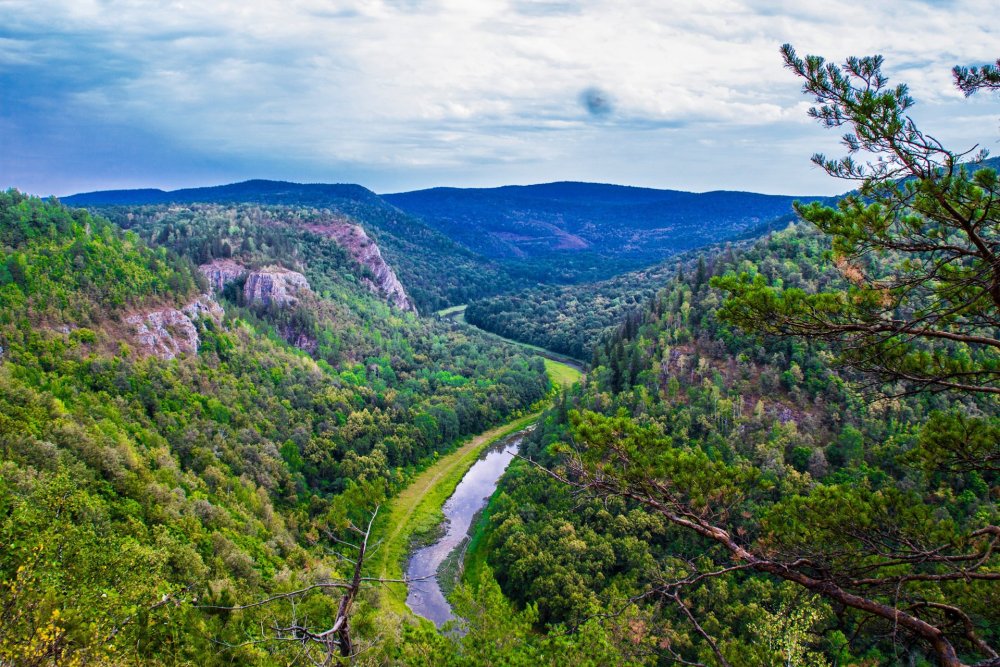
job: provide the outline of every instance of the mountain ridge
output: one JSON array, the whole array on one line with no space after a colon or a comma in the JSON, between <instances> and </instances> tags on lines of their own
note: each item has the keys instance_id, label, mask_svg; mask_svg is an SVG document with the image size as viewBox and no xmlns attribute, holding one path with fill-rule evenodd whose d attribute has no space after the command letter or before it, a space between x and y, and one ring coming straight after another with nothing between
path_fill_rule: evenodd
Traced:
<instances>
[{"instance_id":1,"label":"mountain ridge","mask_svg":"<svg viewBox=\"0 0 1000 667\"><path fill-rule=\"evenodd\" d=\"M169 191L150 189L96 191L64 197L62 203L100 210L128 228L143 217L134 207L202 204L240 204L331 209L363 224L387 253L386 260L403 269L400 278L424 312L495 293L536 283L570 283L603 279L657 263L678 252L729 239L754 235L754 230L767 230L772 221L791 214L791 203L796 197L728 191L702 193L575 181L469 189L442 187L408 193L380 195L358 184L312 184L256 179L229 184ZM442 280L430 276L448 276L448 263L462 267L462 277L447 278L448 285L431 285ZM449 263L425 261L428 254L448 256ZM490 275L477 276L472 266L484 267ZM107 209L119 208L124 216Z\"/></svg>"},{"instance_id":2,"label":"mountain ridge","mask_svg":"<svg viewBox=\"0 0 1000 667\"><path fill-rule=\"evenodd\" d=\"M730 190L722 189L699 192L676 189L581 181L556 181L534 184L468 188L452 186L444 186L396 192L378 193L358 183L312 183L267 179L249 179L230 183L166 190L159 188L126 188L80 192L55 198L68 206L150 205L176 203L223 203L314 204L344 200L395 206L392 202L418 195L441 194L462 196L475 195L502 195L517 199L533 199L579 203L583 198L592 203L616 205L639 205L678 199L695 199L705 197L747 196L778 201L802 199L813 200L827 198L822 196L767 194L744 190Z\"/></svg>"},{"instance_id":3,"label":"mountain ridge","mask_svg":"<svg viewBox=\"0 0 1000 667\"><path fill-rule=\"evenodd\" d=\"M487 187L438 186L404 191L377 193L384 198L398 197L415 193L448 191L453 192L472 192L537 193L563 189L580 188L580 186L589 190L611 191L624 194L652 196L652 200L658 200L665 195L711 195L727 193L758 195L764 197L782 197L818 199L824 196L774 194L760 193L748 190L715 189L704 191L692 191L670 188L658 188L601 182L565 180L531 184L516 184Z\"/></svg>"},{"instance_id":4,"label":"mountain ridge","mask_svg":"<svg viewBox=\"0 0 1000 667\"><path fill-rule=\"evenodd\" d=\"M381 201L378 195L361 185L350 183L302 183L265 179L251 179L227 184L170 190L151 188L102 190L73 194L59 199L62 203L73 206L146 205L177 203L242 203L297 204L329 202L348 200L373 204Z\"/></svg>"},{"instance_id":5,"label":"mountain ridge","mask_svg":"<svg viewBox=\"0 0 1000 667\"><path fill-rule=\"evenodd\" d=\"M592 254L591 262L599 265L613 258L628 270L655 263L677 252L741 236L791 214L793 201L827 201L825 197L770 195L749 192L720 190L701 193L571 181L559 181L545 184L491 188L440 188L382 195L384 200L474 251L492 257L513 259L576 256L580 262Z\"/></svg>"}]
</instances>

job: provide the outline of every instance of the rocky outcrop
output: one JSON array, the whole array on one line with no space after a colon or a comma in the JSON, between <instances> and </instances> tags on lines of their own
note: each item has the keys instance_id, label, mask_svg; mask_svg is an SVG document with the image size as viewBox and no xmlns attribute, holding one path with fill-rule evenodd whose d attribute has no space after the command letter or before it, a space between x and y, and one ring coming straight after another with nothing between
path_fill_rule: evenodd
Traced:
<instances>
[{"instance_id":1,"label":"rocky outcrop","mask_svg":"<svg viewBox=\"0 0 1000 667\"><path fill-rule=\"evenodd\" d=\"M310 290L308 282L302 274L280 267L274 266L250 272L244 284L244 297L248 304L266 305L273 304L280 306L290 305L297 302L299 295Z\"/></svg>"},{"instance_id":2,"label":"rocky outcrop","mask_svg":"<svg viewBox=\"0 0 1000 667\"><path fill-rule=\"evenodd\" d=\"M201 265L197 268L208 280L211 292L216 293L221 292L227 284L238 280L247 274L247 268L240 264L230 259L215 259L210 263Z\"/></svg>"},{"instance_id":3,"label":"rocky outcrop","mask_svg":"<svg viewBox=\"0 0 1000 667\"><path fill-rule=\"evenodd\" d=\"M209 295L205 294L183 307L182 312L190 319L194 321L200 318L210 319L217 325L221 325L224 315L224 311L217 301Z\"/></svg>"},{"instance_id":4,"label":"rocky outcrop","mask_svg":"<svg viewBox=\"0 0 1000 667\"><path fill-rule=\"evenodd\" d=\"M200 318L212 319L217 325L221 324L224 313L218 303L209 295L203 295L180 309L166 307L141 313L135 313L125 317L124 321L131 328L134 342L142 354L158 356L162 359L172 359L181 354L192 354L197 352L200 341L195 323Z\"/></svg>"},{"instance_id":5,"label":"rocky outcrop","mask_svg":"<svg viewBox=\"0 0 1000 667\"><path fill-rule=\"evenodd\" d=\"M413 304L392 268L385 261L378 246L360 226L343 220L331 220L324 223L305 225L310 231L333 239L350 254L353 259L370 272L372 277L361 279L368 288L399 309L406 311L418 312Z\"/></svg>"}]
</instances>

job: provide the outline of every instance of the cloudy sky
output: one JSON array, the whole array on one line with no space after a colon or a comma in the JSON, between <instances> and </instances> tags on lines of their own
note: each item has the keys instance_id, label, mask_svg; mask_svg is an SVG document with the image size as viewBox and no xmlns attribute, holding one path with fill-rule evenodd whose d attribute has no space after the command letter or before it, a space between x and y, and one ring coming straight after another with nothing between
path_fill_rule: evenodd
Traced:
<instances>
[{"instance_id":1,"label":"cloudy sky","mask_svg":"<svg viewBox=\"0 0 1000 667\"><path fill-rule=\"evenodd\" d=\"M320 182L358 182L382 193L439 185L482 186L572 179L694 190L737 189L790 194L833 193L846 189L808 164L813 151L836 152L836 137L804 116L809 105L794 77L782 67L777 47L788 40L800 51L839 60L849 55L884 54L892 80L908 82L918 102L914 115L923 128L957 149L977 142L1000 152L1000 101L994 94L966 100L949 84L952 65L992 62L1000 55L997 0L827 0L809 3L772 0L216 0L0 0L0 188L14 186L40 195L119 187L185 187L259 178Z\"/></svg>"}]
</instances>

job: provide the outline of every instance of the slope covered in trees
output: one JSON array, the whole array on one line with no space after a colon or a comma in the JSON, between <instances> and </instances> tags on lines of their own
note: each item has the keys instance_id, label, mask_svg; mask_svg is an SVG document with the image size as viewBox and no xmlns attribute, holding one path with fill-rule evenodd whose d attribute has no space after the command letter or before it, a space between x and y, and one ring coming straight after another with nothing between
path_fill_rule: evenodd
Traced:
<instances>
[{"instance_id":1,"label":"slope covered in trees","mask_svg":"<svg viewBox=\"0 0 1000 667\"><path fill-rule=\"evenodd\" d=\"M478 327L511 339L589 361L597 344L624 321L636 317L662 287L679 274L690 273L698 284L707 281L711 271L704 262L720 254L720 248L710 248L703 251L693 251L652 267L626 273L603 281L560 286L547 285L473 301L464 311L465 320ZM739 243L722 251L728 258L735 249L746 244Z\"/></svg>"},{"instance_id":2,"label":"slope covered in trees","mask_svg":"<svg viewBox=\"0 0 1000 667\"><path fill-rule=\"evenodd\" d=\"M489 257L560 259L585 263L599 257L613 264L649 264L679 251L737 237L790 213L793 197L740 192L713 192L699 193L587 183L565 182L526 186L509 186L487 189L441 188L382 196L387 200L466 246Z\"/></svg>"},{"instance_id":3,"label":"slope covered in trees","mask_svg":"<svg viewBox=\"0 0 1000 667\"><path fill-rule=\"evenodd\" d=\"M317 237L303 226L333 217L359 224L375 240L389 265L393 267L421 312L429 312L508 289L529 285L529 280L453 242L449 238L390 205L369 190L357 185L300 184L258 180L222 186L165 192L160 190L130 190L84 193L64 198L68 205L85 206L150 239L150 230L155 226L157 234L169 235L164 226L179 227L170 244L183 245L200 261L240 252L244 237L265 243L283 235L281 250L302 254ZM246 229L268 217L296 229L274 230Z\"/></svg>"},{"instance_id":4,"label":"slope covered in trees","mask_svg":"<svg viewBox=\"0 0 1000 667\"><path fill-rule=\"evenodd\" d=\"M636 642L670 647L679 659L717 664L716 648L730 665L762 665L792 659L795 664L891 664L897 651L921 655L920 641L894 646L891 625L728 559L728 550L661 515L646 504L641 480L671 480L662 492L698 519L724 526L737 541L785 562L806 559L841 576L863 579L888 566L895 576L948 572L948 565L918 565L919 554L942 547L951 556L964 544L996 566L987 550L989 537L966 537L998 520L993 495L1000 480L993 465L943 466L948 439L958 430L974 434L967 444L988 449L999 428L994 404L972 397L929 395L874 400L848 373L832 370L830 347L797 340L764 340L743 333L718 319L723 295L690 275L671 282L637 320L623 326L600 346L586 385L550 416L525 453L567 480L586 487L590 479L575 464L599 466L607 483L618 480L618 461L633 471L615 492L590 486L591 498L526 463L516 463L491 507L484 551L504 592L517 603L537 605L541 622L571 624L621 610L643 629ZM823 260L829 246L817 234L799 226L764 241L732 262L717 258L714 272L750 271L791 288L810 291L842 287L843 276ZM969 615L978 638L994 646L999 639L993 584L975 579L907 584L901 605L919 609L923 602L957 605ZM984 655L965 640L959 627L954 636L967 656ZM949 611L924 608L949 627ZM878 598L880 583L864 592ZM703 638L689 613L711 639Z\"/></svg>"},{"instance_id":5,"label":"slope covered in trees","mask_svg":"<svg viewBox=\"0 0 1000 667\"><path fill-rule=\"evenodd\" d=\"M543 397L550 387L541 361L465 329L400 313L333 271L318 293L302 295L291 311L225 300L227 319L197 318L198 350L167 360L141 353L125 323L128 314L184 304L205 287L189 260L163 248L150 248L136 236L87 213L10 192L0 195L0 347L0 627L0 661L6 664L73 663L212 663L275 664L294 648L243 643L269 619L270 610L234 614L220 609L335 576L343 566L329 555L330 539L345 519L398 489L415 466L469 434L506 419ZM288 344L283 327L306 326L319 342L314 357ZM309 600L309 616L320 621L335 614L332 597Z\"/></svg>"},{"instance_id":6,"label":"slope covered in trees","mask_svg":"<svg viewBox=\"0 0 1000 667\"><path fill-rule=\"evenodd\" d=\"M787 45L782 56L819 105L809 112L827 127L846 129L847 158L813 158L829 174L861 183L835 207L799 205L804 223L762 241L747 253L713 262L715 277L708 283L677 277L637 320L628 320L600 346L587 383L552 414L528 451L544 468L521 463L490 509L485 551L503 590L520 602L539 601L540 618L559 623L582 622L597 615L632 616L641 640L657 646L668 661L722 665L811 664L997 665L998 659L997 571L1000 515L996 506L1000 417L996 395L1000 295L995 170L946 149L905 115L913 103L905 86L889 87L878 57L849 59L842 68L812 56L802 59ZM854 161L860 151L874 156L869 164Z\"/></svg>"},{"instance_id":7,"label":"slope covered in trees","mask_svg":"<svg viewBox=\"0 0 1000 667\"><path fill-rule=\"evenodd\" d=\"M607 279L620 273L652 265L680 251L727 239L754 238L788 220L792 197L735 192L693 193L585 183L561 183L480 190L444 188L381 197L361 186L348 184L305 184L257 180L228 185L172 191L152 190L126 190L83 193L64 198L67 203L97 210L127 228L164 215L172 206L231 208L235 206L288 211L287 219L303 221L328 214L344 217L364 226L412 294L420 311L427 312L500 293L509 293L538 284L558 285ZM219 251L219 246L201 253Z\"/></svg>"}]
</instances>

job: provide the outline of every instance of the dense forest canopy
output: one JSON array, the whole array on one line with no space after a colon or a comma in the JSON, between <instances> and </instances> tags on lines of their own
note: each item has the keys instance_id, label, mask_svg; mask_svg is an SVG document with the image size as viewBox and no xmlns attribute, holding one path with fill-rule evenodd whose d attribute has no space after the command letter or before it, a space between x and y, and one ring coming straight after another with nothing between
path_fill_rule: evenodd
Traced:
<instances>
[{"instance_id":1,"label":"dense forest canopy","mask_svg":"<svg viewBox=\"0 0 1000 667\"><path fill-rule=\"evenodd\" d=\"M600 345L588 381L550 416L528 453L536 464L520 463L490 510L486 553L501 588L517 602L538 602L541 617L552 623L578 623L611 611L643 618L644 639L658 644L673 662L727 665L788 664L998 664L997 465L1000 419L993 390L998 336L996 170L948 150L919 130L906 114L913 102L905 86L889 87L878 58L849 59L843 68L814 57L801 59L787 46L783 57L819 105L810 113L828 127L845 127L848 158L814 160L834 176L857 180L859 188L833 208L812 204L797 207L804 222L733 256L710 256L711 282L681 272L636 319L629 319ZM874 156L868 165L855 161L858 152Z\"/></svg>"},{"instance_id":2,"label":"dense forest canopy","mask_svg":"<svg viewBox=\"0 0 1000 667\"><path fill-rule=\"evenodd\" d=\"M538 346L589 362L598 343L627 320L636 318L661 288L678 274L690 273L698 283L708 281L711 269L706 264L706 256L715 259L720 250L713 247L706 250L693 251L649 268L626 273L604 281L563 286L544 285L510 294L504 294L473 301L464 312L465 319L476 326L514 340ZM746 246L744 241L725 246L723 254L731 259L736 248Z\"/></svg>"},{"instance_id":3,"label":"dense forest canopy","mask_svg":"<svg viewBox=\"0 0 1000 667\"><path fill-rule=\"evenodd\" d=\"M199 342L196 353L171 360L141 354L124 321L128 314L185 304L206 287L189 258L162 246L153 248L101 218L13 192L0 194L0 268L0 456L0 581L0 663L53 662L107 663L122 651L122 660L209 663L216 661L271 664L271 649L252 646L224 651L217 640L236 645L257 620L202 608L244 602L337 572L340 566L325 553L323 533L362 498L374 503L404 485L411 470L464 436L509 418L543 398L550 387L541 360L452 324L400 314L351 281L342 255L317 250L302 261L314 263L317 292L286 308L262 307L222 296L226 320L197 319ZM296 261L279 232L265 244L270 260ZM313 339L312 355L288 344L302 334ZM187 219L192 239L213 217ZM318 617L333 612L316 599ZM255 244L263 237L250 231L244 238Z\"/></svg>"}]
</instances>

